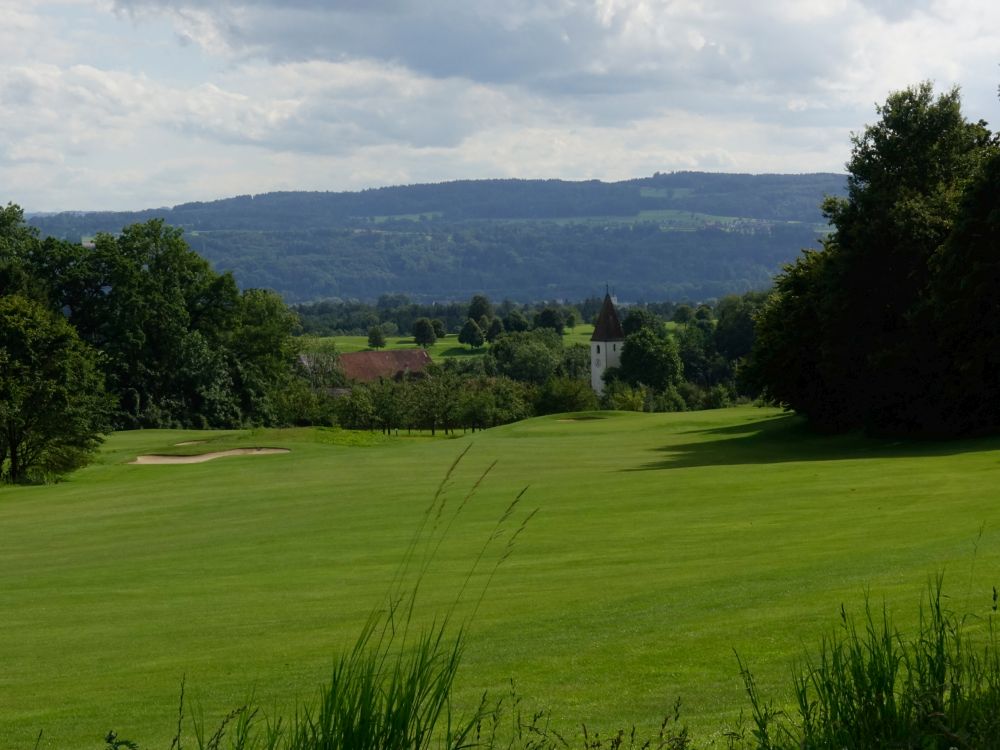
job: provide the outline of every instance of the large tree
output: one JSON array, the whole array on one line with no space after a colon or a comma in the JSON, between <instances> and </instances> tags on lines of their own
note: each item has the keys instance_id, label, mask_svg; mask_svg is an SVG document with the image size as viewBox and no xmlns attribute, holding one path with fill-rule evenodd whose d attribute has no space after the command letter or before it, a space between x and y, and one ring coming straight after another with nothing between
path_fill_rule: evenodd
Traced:
<instances>
[{"instance_id":1,"label":"large tree","mask_svg":"<svg viewBox=\"0 0 1000 750\"><path fill-rule=\"evenodd\" d=\"M24 223L23 211L18 205L9 204L5 207L0 207L0 296L21 293L34 297L45 295L42 286L29 272L26 260L35 252L39 242L37 230Z\"/></svg>"},{"instance_id":2,"label":"large tree","mask_svg":"<svg viewBox=\"0 0 1000 750\"><path fill-rule=\"evenodd\" d=\"M83 464L101 442L101 432L107 429L107 400L104 394L103 379L98 369L96 352L81 341L64 317L47 309L40 302L16 294L0 297L0 478L12 482L47 479L59 476Z\"/></svg>"},{"instance_id":3,"label":"large tree","mask_svg":"<svg viewBox=\"0 0 1000 750\"><path fill-rule=\"evenodd\" d=\"M563 350L561 338L554 332L548 329L538 329L527 332L508 332L497 337L487 354L488 365L492 372L520 381L542 385L555 374L562 360Z\"/></svg>"},{"instance_id":4,"label":"large tree","mask_svg":"<svg viewBox=\"0 0 1000 750\"><path fill-rule=\"evenodd\" d=\"M633 385L644 384L660 392L680 382L683 369L677 346L669 336L658 334L647 328L642 328L626 337L621 353L620 364L620 375L623 380Z\"/></svg>"},{"instance_id":5,"label":"large tree","mask_svg":"<svg viewBox=\"0 0 1000 750\"><path fill-rule=\"evenodd\" d=\"M495 341L498 336L504 333L505 329L502 319L499 317L493 317L488 328L484 333L485 339L491 343Z\"/></svg>"},{"instance_id":6,"label":"large tree","mask_svg":"<svg viewBox=\"0 0 1000 750\"><path fill-rule=\"evenodd\" d=\"M480 318L484 317L488 320L492 319L494 315L494 308L489 298L484 295L478 294L472 297L470 301L466 317L478 322Z\"/></svg>"},{"instance_id":7,"label":"large tree","mask_svg":"<svg viewBox=\"0 0 1000 750\"><path fill-rule=\"evenodd\" d=\"M421 317L414 321L411 331L415 342L420 346L426 348L433 345L438 338L435 331L431 320L425 317Z\"/></svg>"},{"instance_id":8,"label":"large tree","mask_svg":"<svg viewBox=\"0 0 1000 750\"><path fill-rule=\"evenodd\" d=\"M472 348L478 348L482 346L485 340L484 335L480 327L475 320L469 318L463 326L458 336L459 343L467 344Z\"/></svg>"},{"instance_id":9,"label":"large tree","mask_svg":"<svg viewBox=\"0 0 1000 750\"><path fill-rule=\"evenodd\" d=\"M99 234L92 248L51 238L41 240L25 226L19 209L9 206L0 218L0 279L31 290L31 294L65 316L84 342L101 351L100 365L109 391L118 400L113 422L120 427L195 426L232 426L247 422L271 422L275 416L272 394L286 384L294 363L290 334L298 321L276 294L252 289L241 294L230 274L220 274L186 245L181 231L156 220L125 227L119 235Z\"/></svg>"},{"instance_id":10,"label":"large tree","mask_svg":"<svg viewBox=\"0 0 1000 750\"><path fill-rule=\"evenodd\" d=\"M535 315L534 322L535 328L551 329L562 336L565 326L565 320L561 310L552 306L546 306Z\"/></svg>"},{"instance_id":11,"label":"large tree","mask_svg":"<svg viewBox=\"0 0 1000 750\"><path fill-rule=\"evenodd\" d=\"M662 322L656 314L644 307L632 307L628 312L622 322L622 329L626 336L636 332L643 328L648 328L657 333L662 327Z\"/></svg>"},{"instance_id":12,"label":"large tree","mask_svg":"<svg viewBox=\"0 0 1000 750\"><path fill-rule=\"evenodd\" d=\"M369 348L376 350L386 347L386 338L383 330L380 325L374 325L369 329L367 342Z\"/></svg>"},{"instance_id":13,"label":"large tree","mask_svg":"<svg viewBox=\"0 0 1000 750\"><path fill-rule=\"evenodd\" d=\"M990 134L983 123L970 123L962 116L957 89L937 97L928 83L892 94L878 110L880 120L853 138L847 199L829 199L823 207L834 228L819 252L806 253L777 280L775 294L761 312L750 373L774 400L809 416L816 424L829 429L867 428L872 431L913 434L952 431L940 421L947 407L940 384L950 377L947 358L934 331L936 301L931 291L936 257L952 233L963 194L992 148Z\"/></svg>"},{"instance_id":14,"label":"large tree","mask_svg":"<svg viewBox=\"0 0 1000 750\"><path fill-rule=\"evenodd\" d=\"M285 387L292 374L297 355L297 345L292 336L298 324L298 318L274 291L249 288L240 295L237 318L231 334L228 349L233 368L236 394L240 400L240 406L248 421L269 423L275 421L275 393Z\"/></svg>"},{"instance_id":15,"label":"large tree","mask_svg":"<svg viewBox=\"0 0 1000 750\"><path fill-rule=\"evenodd\" d=\"M932 290L935 328L943 361L948 363L948 375L941 380L940 401L949 408L940 410L939 417L947 432L991 432L1000 429L1000 261L1000 151L991 155L967 190L952 234L934 258Z\"/></svg>"},{"instance_id":16,"label":"large tree","mask_svg":"<svg viewBox=\"0 0 1000 750\"><path fill-rule=\"evenodd\" d=\"M754 317L767 298L766 292L749 292L740 296L734 295L726 296L718 302L715 313L717 321L713 335L717 351L728 360L738 360L749 355L752 349L754 337Z\"/></svg>"}]
</instances>

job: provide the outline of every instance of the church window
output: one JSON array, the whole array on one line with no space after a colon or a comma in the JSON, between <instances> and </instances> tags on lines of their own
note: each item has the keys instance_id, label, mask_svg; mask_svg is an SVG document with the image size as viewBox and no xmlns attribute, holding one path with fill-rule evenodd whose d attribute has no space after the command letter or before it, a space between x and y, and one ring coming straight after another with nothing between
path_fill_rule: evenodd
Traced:
<instances>
[{"instance_id":1,"label":"church window","mask_svg":"<svg viewBox=\"0 0 1000 750\"><path fill-rule=\"evenodd\" d=\"M597 348L597 353L600 354L600 346L598 343Z\"/></svg>"}]
</instances>

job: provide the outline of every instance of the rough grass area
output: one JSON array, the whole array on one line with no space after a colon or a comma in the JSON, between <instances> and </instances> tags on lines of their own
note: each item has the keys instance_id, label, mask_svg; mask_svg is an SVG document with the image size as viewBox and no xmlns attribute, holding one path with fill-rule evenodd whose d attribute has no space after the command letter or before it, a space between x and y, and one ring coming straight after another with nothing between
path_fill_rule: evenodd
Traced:
<instances>
[{"instance_id":1,"label":"rough grass area","mask_svg":"<svg viewBox=\"0 0 1000 750\"><path fill-rule=\"evenodd\" d=\"M790 702L791 663L826 633L844 604L849 612L885 599L901 632L916 624L914 608L931 574L944 570L946 591L958 611L988 611L1000 573L999 440L906 443L811 435L796 418L771 410L739 409L664 415L601 413L602 419L563 421L574 415L554 415L451 440L388 439L328 430L239 432L141 431L112 435L98 462L57 486L0 489L0 664L0 734L6 747L33 747L40 728L43 748L95 748L111 727L147 747L170 745L181 677L208 720L242 703L252 689L260 705L282 707L310 698L331 669L334 652L352 644L372 607L380 600L442 476L463 447L472 444L449 489L455 502L493 460L499 462L451 529L421 587L423 618L449 607L497 517L525 484L524 506L540 508L494 581L472 625L456 683L458 699L474 707L484 689L505 693L512 677L525 700L550 710L555 727L572 737L582 721L591 729L658 725L678 694L699 747L735 718L746 702L734 648L752 668L761 694ZM128 466L138 454L217 450L256 445L291 448L291 453L179 466Z\"/></svg>"}]
</instances>

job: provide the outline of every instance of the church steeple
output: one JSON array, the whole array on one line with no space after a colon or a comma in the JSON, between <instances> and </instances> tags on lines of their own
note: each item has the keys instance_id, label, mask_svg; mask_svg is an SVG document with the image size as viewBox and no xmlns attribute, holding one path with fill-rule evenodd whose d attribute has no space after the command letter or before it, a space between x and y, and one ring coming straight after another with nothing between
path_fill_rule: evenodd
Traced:
<instances>
[{"instance_id":1,"label":"church steeple","mask_svg":"<svg viewBox=\"0 0 1000 750\"><path fill-rule=\"evenodd\" d=\"M592 387L598 394L602 393L604 387L603 376L608 367L615 367L619 366L621 349L625 337L611 294L607 292L604 301L596 322L594 332L591 338L591 381Z\"/></svg>"},{"instance_id":2,"label":"church steeple","mask_svg":"<svg viewBox=\"0 0 1000 750\"><path fill-rule=\"evenodd\" d=\"M607 293L597 319L591 341L623 341L625 337L613 302L609 292Z\"/></svg>"}]
</instances>

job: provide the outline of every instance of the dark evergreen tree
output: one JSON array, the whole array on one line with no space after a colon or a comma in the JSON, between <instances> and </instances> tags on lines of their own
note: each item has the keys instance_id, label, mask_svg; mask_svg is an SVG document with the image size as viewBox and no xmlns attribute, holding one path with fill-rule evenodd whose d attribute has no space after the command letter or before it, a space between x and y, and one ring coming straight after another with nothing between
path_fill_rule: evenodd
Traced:
<instances>
[{"instance_id":1,"label":"dark evergreen tree","mask_svg":"<svg viewBox=\"0 0 1000 750\"><path fill-rule=\"evenodd\" d=\"M426 348L432 345L436 342L437 338L433 325L430 319L423 317L414 321L411 331L415 342L420 346Z\"/></svg>"},{"instance_id":2,"label":"dark evergreen tree","mask_svg":"<svg viewBox=\"0 0 1000 750\"><path fill-rule=\"evenodd\" d=\"M503 320L504 329L508 332L520 332L527 331L529 327L529 323L520 310L516 309L512 309L508 315Z\"/></svg>"},{"instance_id":3,"label":"dark evergreen tree","mask_svg":"<svg viewBox=\"0 0 1000 750\"><path fill-rule=\"evenodd\" d=\"M369 348L377 350L385 347L386 343L386 338L381 326L374 326L369 329L367 342Z\"/></svg>"},{"instance_id":4,"label":"dark evergreen tree","mask_svg":"<svg viewBox=\"0 0 1000 750\"><path fill-rule=\"evenodd\" d=\"M543 328L550 329L561 335L563 334L565 326L565 321L563 317L562 311L555 307L550 306L546 306L535 316L534 323L534 328Z\"/></svg>"},{"instance_id":5,"label":"dark evergreen tree","mask_svg":"<svg viewBox=\"0 0 1000 750\"><path fill-rule=\"evenodd\" d=\"M501 317L494 317L489 326L485 334L485 339L491 343L495 341L498 336L504 332L504 326Z\"/></svg>"},{"instance_id":6,"label":"dark evergreen tree","mask_svg":"<svg viewBox=\"0 0 1000 750\"><path fill-rule=\"evenodd\" d=\"M478 322L482 318L489 320L494 317L494 313L493 306L488 297L484 295L474 295L470 301L466 317Z\"/></svg>"},{"instance_id":7,"label":"dark evergreen tree","mask_svg":"<svg viewBox=\"0 0 1000 750\"><path fill-rule=\"evenodd\" d=\"M470 318L466 322L462 328L458 336L459 342L468 345L472 348L478 348L482 346L485 340L483 333L476 321Z\"/></svg>"}]
</instances>

